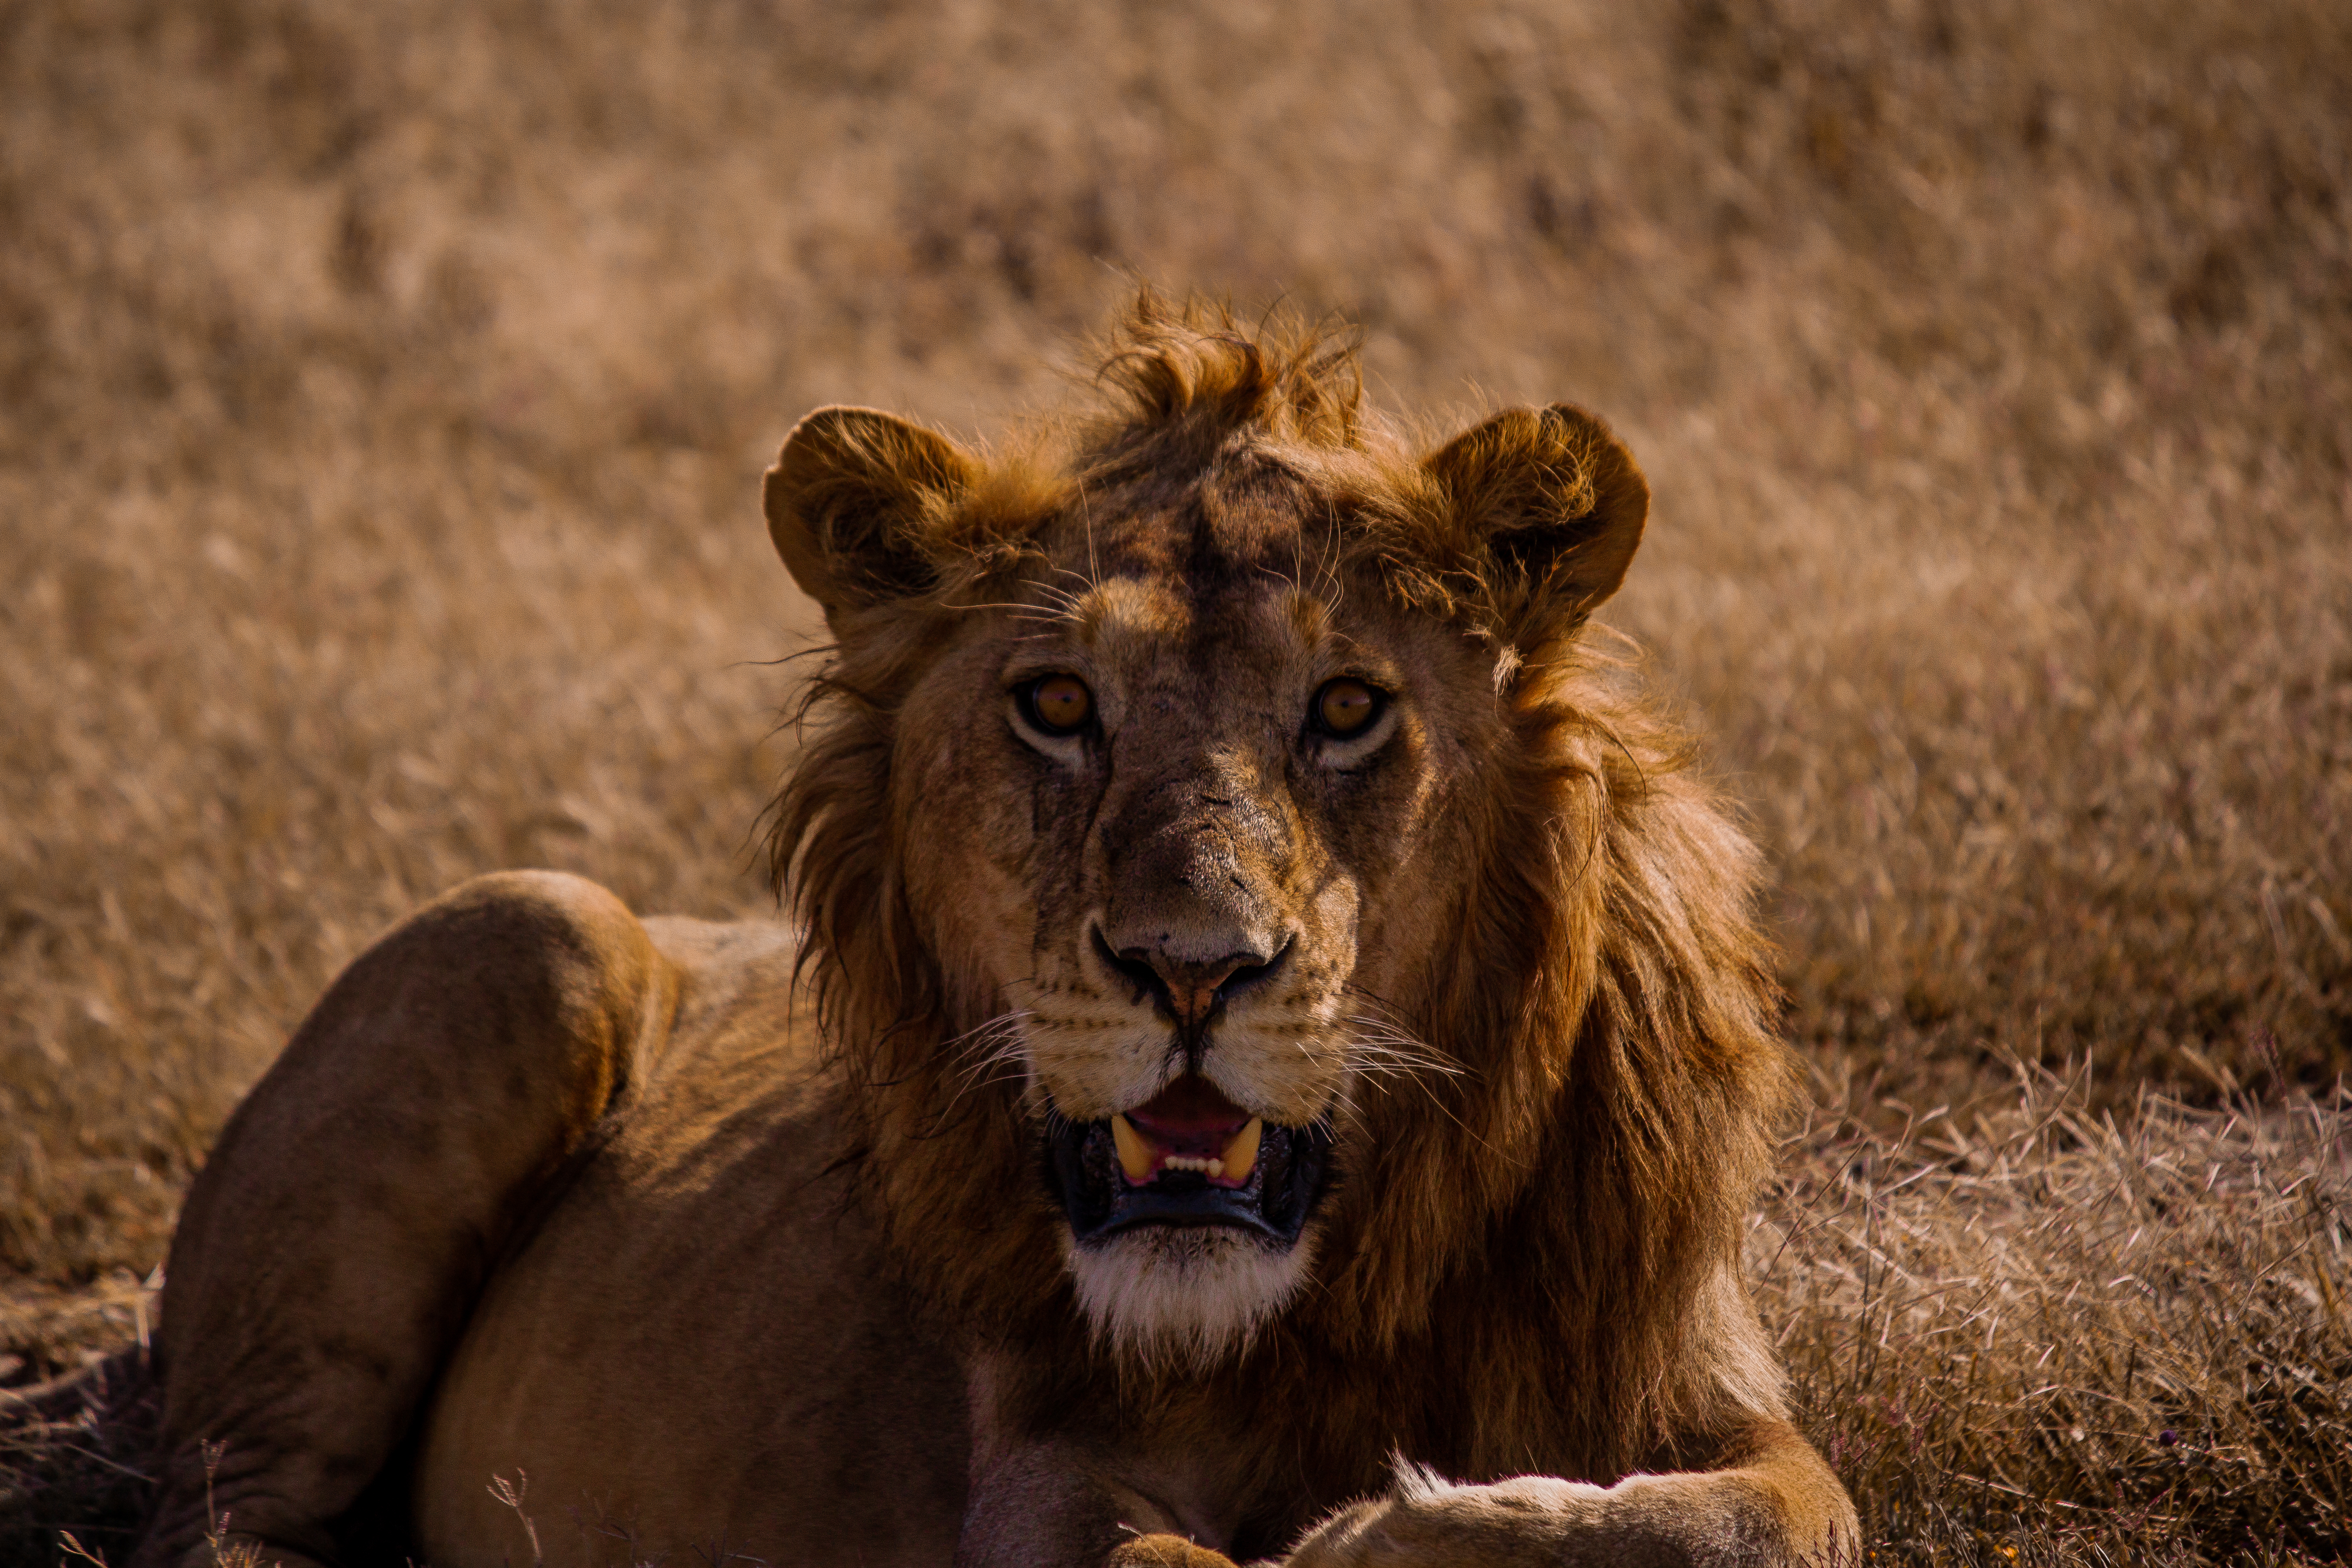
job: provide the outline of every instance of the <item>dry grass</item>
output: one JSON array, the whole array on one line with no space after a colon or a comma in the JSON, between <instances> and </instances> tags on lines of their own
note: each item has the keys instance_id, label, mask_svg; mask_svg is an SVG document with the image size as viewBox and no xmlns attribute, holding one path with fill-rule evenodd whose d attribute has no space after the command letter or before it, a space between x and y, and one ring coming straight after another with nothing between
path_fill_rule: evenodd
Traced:
<instances>
[{"instance_id":1,"label":"dry grass","mask_svg":"<svg viewBox=\"0 0 2352 1568\"><path fill-rule=\"evenodd\" d=\"M1970 1112L1935 1107L1888 1134L1849 1114L1814 1128L1749 1241L1768 1321L1776 1324L1815 1438L1861 1499L1881 1542L1907 1556L2021 1563L2340 1562L2352 1543L2352 1090L2198 1112L2150 1096L2122 1115L2093 1111L2083 1085L2029 1070L2021 1086L1992 1089Z\"/></svg>"},{"instance_id":2,"label":"dry grass","mask_svg":"<svg viewBox=\"0 0 2352 1568\"><path fill-rule=\"evenodd\" d=\"M2273 1400L2235 1363L2344 1374L2341 1263L2286 1268L2323 1300L2254 1284L2300 1238L2340 1234L2341 1161L2286 1108L2308 1096L2324 1128L2352 1050L2352 11L2326 0L2236 5L1816 0L1661 5L914 6L427 0L374 10L285 0L0 0L0 1381L39 1379L134 1332L127 1307L220 1120L331 971L398 911L464 874L515 863L577 868L644 906L724 915L764 908L744 837L783 756L762 741L807 622L761 537L753 480L790 418L820 401L876 402L983 435L1044 396L1127 270L1360 320L1383 401L1406 409L1577 396L1624 428L1657 483L1652 539L1614 615L1701 717L1776 858L1791 1016L1873 1158L1932 1173L1872 1207L1879 1256L1799 1205L1783 1301L1793 1359L1889 1542L1997 1521L2005 1487L2073 1502L2082 1531L2030 1550L2223 1560L2254 1542L2323 1556L2342 1512L2287 1523L2290 1494L2345 1507L2342 1408ZM2164 1494L2137 1449L2047 1437L2065 1401L2165 1418L2221 1490ZM2131 1319L2120 1275L2175 1281L2166 1372L2100 1359ZM1982 1099L2007 1058L2088 1063L2065 1121ZM2018 1307L1931 1423L1914 1394L1948 1380L1969 1292L2006 1287ZM2166 1166L2244 1170L2264 1150L2231 1225L2170 1192ZM2166 1225L2117 1241L2086 1195L2137 1161L2102 1203L2165 1203ZM1864 1201L1821 1165L1791 1189L1835 1215ZM1872 1260L1949 1289L1898 1310ZM2234 1130L2139 1100L2142 1088L2242 1112ZM1945 1134L2010 1152L2001 1175L1935 1151ZM1963 1108L1903 1138L1887 1100Z\"/></svg>"}]
</instances>

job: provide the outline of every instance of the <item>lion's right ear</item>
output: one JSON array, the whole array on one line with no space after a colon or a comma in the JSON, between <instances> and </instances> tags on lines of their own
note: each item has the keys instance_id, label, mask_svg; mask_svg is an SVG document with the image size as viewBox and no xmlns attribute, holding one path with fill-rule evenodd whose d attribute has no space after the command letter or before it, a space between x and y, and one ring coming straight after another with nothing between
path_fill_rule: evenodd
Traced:
<instances>
[{"instance_id":1,"label":"lion's right ear","mask_svg":"<svg viewBox=\"0 0 2352 1568\"><path fill-rule=\"evenodd\" d=\"M832 617L841 613L927 592L935 583L935 569L924 542L932 528L972 484L979 468L971 457L947 437L883 412L858 407L830 406L807 415L791 430L763 483L763 503L772 542L797 584Z\"/></svg>"},{"instance_id":2,"label":"lion's right ear","mask_svg":"<svg viewBox=\"0 0 2352 1568\"><path fill-rule=\"evenodd\" d=\"M1522 625L1517 636L1542 626L1572 629L1618 589L1643 536L1650 499L1648 484L1631 454L1603 420L1586 410L1564 403L1541 409L1515 408L1498 414L1423 458L1423 468L1446 497L1457 549L1476 562L1499 610Z\"/></svg>"}]
</instances>

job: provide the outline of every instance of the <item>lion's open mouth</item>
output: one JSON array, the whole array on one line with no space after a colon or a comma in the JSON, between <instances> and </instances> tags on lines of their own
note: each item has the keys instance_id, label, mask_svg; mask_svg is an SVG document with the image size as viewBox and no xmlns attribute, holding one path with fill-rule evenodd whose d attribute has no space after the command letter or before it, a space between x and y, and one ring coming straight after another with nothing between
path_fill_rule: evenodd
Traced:
<instances>
[{"instance_id":1,"label":"lion's open mouth","mask_svg":"<svg viewBox=\"0 0 2352 1568\"><path fill-rule=\"evenodd\" d=\"M1267 1122L1234 1105L1203 1079L1186 1074L1147 1103L1106 1120L1082 1123L1056 1120L1051 1140L1052 1172L1076 1238L1083 1244L1139 1225L1225 1226L1255 1231L1286 1247L1295 1244L1324 1184L1332 1134L1320 1121L1299 1129Z\"/></svg>"}]
</instances>

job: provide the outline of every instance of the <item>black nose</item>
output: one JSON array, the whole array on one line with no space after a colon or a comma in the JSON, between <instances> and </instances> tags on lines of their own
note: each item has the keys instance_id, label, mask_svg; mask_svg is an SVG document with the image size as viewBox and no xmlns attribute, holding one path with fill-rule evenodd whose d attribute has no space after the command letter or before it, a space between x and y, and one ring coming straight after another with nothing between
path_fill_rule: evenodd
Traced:
<instances>
[{"instance_id":1,"label":"black nose","mask_svg":"<svg viewBox=\"0 0 2352 1568\"><path fill-rule=\"evenodd\" d=\"M1097 928L1093 933L1093 943L1099 957L1136 986L1138 996L1149 994L1190 1041L1195 1038L1225 999L1265 979L1278 969L1289 952L1288 942L1270 956L1253 951L1234 952L1207 961L1188 960L1158 947L1136 945L1114 951Z\"/></svg>"}]
</instances>

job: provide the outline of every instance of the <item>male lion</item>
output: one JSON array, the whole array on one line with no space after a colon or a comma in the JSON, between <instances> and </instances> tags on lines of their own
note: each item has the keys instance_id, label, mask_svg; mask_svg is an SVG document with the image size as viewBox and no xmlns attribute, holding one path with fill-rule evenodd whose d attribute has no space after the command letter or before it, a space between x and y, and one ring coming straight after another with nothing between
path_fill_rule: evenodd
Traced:
<instances>
[{"instance_id":1,"label":"male lion","mask_svg":"<svg viewBox=\"0 0 2352 1568\"><path fill-rule=\"evenodd\" d=\"M136 1563L196 1564L215 1520L287 1563L412 1552L439 1568L527 1560L1007 1564L1780 1563L1850 1557L1857 1523L1839 1482L1788 1422L1780 1376L1739 1274L1739 1238L1790 1080L1750 900L1757 858L1654 717L1580 634L1624 574L1645 523L1646 481L1602 422L1573 406L1505 411L1417 460L1364 416L1349 353L1145 299L1121 322L1103 376L1116 405L1026 455L985 458L883 413L828 407L793 428L764 487L772 538L838 639L771 838L801 930L636 918L600 888L551 873L484 877L425 908L352 963L234 1118L191 1194L170 1258L160 1344L167 1402L161 1501Z\"/></svg>"}]
</instances>

